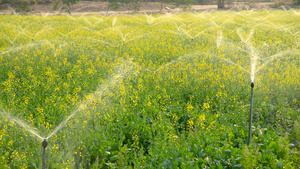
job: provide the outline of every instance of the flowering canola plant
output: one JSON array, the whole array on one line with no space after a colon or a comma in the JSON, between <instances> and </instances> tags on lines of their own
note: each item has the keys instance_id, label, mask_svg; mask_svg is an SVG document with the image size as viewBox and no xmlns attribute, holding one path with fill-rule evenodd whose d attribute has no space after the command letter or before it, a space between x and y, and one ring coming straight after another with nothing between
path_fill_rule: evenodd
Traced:
<instances>
[{"instance_id":1,"label":"flowering canola plant","mask_svg":"<svg viewBox=\"0 0 300 169\"><path fill-rule=\"evenodd\" d=\"M253 168L257 167L282 168L292 168L300 165L299 150L291 145L297 146L299 131L295 124L299 124L300 80L300 22L299 10L271 11L257 11L184 13L160 15L118 15L109 17L94 15L72 16L24 16L4 15L0 16L0 104L0 166L7 168L36 168L41 166L41 153L40 140L7 116L21 119L33 130L46 137L66 119L71 119L50 138L47 152L48 168L123 168L127 167L142 168L226 168ZM247 142L250 82L255 81L253 143L248 147Z\"/></svg>"}]
</instances>

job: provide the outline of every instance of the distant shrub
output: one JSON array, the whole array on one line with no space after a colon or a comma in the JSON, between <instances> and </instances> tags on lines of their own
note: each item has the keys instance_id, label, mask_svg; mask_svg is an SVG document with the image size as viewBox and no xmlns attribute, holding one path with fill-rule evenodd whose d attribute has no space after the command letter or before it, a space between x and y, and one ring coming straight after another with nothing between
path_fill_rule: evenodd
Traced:
<instances>
[{"instance_id":1,"label":"distant shrub","mask_svg":"<svg viewBox=\"0 0 300 169\"><path fill-rule=\"evenodd\" d=\"M300 0L293 0L294 4L296 5L300 5Z\"/></svg>"}]
</instances>

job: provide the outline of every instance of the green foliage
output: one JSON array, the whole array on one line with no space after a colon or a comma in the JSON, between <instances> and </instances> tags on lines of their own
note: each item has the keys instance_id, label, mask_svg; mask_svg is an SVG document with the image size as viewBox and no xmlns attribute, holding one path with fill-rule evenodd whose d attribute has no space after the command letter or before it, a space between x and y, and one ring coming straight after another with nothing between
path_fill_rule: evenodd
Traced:
<instances>
[{"instance_id":1,"label":"green foliage","mask_svg":"<svg viewBox=\"0 0 300 169\"><path fill-rule=\"evenodd\" d=\"M260 159L261 159L261 152L260 154L259 149L257 146L256 148L252 147L248 148L248 146L245 146L243 152L242 156L241 163L244 167L249 169L253 169L257 167Z\"/></svg>"},{"instance_id":2,"label":"green foliage","mask_svg":"<svg viewBox=\"0 0 300 169\"><path fill-rule=\"evenodd\" d=\"M298 141L300 141L300 121L298 120L296 120L294 124L293 130L294 132L294 139Z\"/></svg>"},{"instance_id":3,"label":"green foliage","mask_svg":"<svg viewBox=\"0 0 300 169\"><path fill-rule=\"evenodd\" d=\"M288 140L277 136L268 140L266 140L266 138L270 138L271 135L268 133L264 135L258 135L257 139L253 141L258 141L258 144L253 145L253 143L250 147L246 146L244 148L241 163L245 168L254 168L266 166L266 167L275 168L284 168L282 167L292 168L292 166L293 162L285 162L290 159L289 158L289 150L290 152Z\"/></svg>"},{"instance_id":4,"label":"green foliage","mask_svg":"<svg viewBox=\"0 0 300 169\"><path fill-rule=\"evenodd\" d=\"M95 15L71 16L0 16L1 29L0 40L0 111L0 166L4 168L41 168L41 141L26 129L31 129L43 138L48 136L64 120L69 119L60 130L48 139L47 156L47 168L294 168L299 164L299 81L296 77L300 77L299 60L299 26L292 22L300 18L296 11L278 11L205 12L196 14L182 13L169 15L126 15L104 16ZM259 69L255 77L252 143L247 147L248 128L251 62L255 53L263 60L256 63ZM21 120L30 127L21 127ZM279 26L274 27L271 23Z\"/></svg>"}]
</instances>

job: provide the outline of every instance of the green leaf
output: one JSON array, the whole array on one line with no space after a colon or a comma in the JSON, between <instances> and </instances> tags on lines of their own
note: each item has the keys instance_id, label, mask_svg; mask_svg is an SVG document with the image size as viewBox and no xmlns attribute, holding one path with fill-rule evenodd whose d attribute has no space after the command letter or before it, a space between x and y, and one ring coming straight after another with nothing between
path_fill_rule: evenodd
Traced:
<instances>
[{"instance_id":1,"label":"green leaf","mask_svg":"<svg viewBox=\"0 0 300 169\"><path fill-rule=\"evenodd\" d=\"M222 167L221 163L218 163L217 165L217 169L223 169L223 165Z\"/></svg>"},{"instance_id":2,"label":"green leaf","mask_svg":"<svg viewBox=\"0 0 300 169\"><path fill-rule=\"evenodd\" d=\"M113 155L115 156L110 157L110 161L114 161L118 159L118 155Z\"/></svg>"},{"instance_id":3,"label":"green leaf","mask_svg":"<svg viewBox=\"0 0 300 169\"><path fill-rule=\"evenodd\" d=\"M298 146L296 145L299 145L300 142L296 141L293 141L288 144L290 144L290 148L294 148Z\"/></svg>"},{"instance_id":4,"label":"green leaf","mask_svg":"<svg viewBox=\"0 0 300 169\"><path fill-rule=\"evenodd\" d=\"M234 168L242 168L244 167L240 164L237 164L232 167Z\"/></svg>"},{"instance_id":5,"label":"green leaf","mask_svg":"<svg viewBox=\"0 0 300 169\"><path fill-rule=\"evenodd\" d=\"M30 162L29 165L29 167L27 168L32 169L38 169L37 165L35 164L37 163Z\"/></svg>"}]
</instances>

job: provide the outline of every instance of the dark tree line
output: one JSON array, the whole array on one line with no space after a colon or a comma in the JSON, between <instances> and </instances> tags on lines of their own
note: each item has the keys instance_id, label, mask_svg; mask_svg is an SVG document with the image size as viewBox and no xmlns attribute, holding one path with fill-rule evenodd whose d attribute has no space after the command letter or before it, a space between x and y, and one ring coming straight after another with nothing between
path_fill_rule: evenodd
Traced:
<instances>
[{"instance_id":1,"label":"dark tree line","mask_svg":"<svg viewBox=\"0 0 300 169\"><path fill-rule=\"evenodd\" d=\"M204 0L85 0L88 1L101 1L108 2L109 4L109 8L112 9L118 9L121 5L133 9L137 9L145 2L157 2L161 3L161 6L170 5L185 7L189 7L194 4L202 1ZM14 5L24 4L28 5L45 4L50 4L48 3L54 4L55 9L62 6L63 5L68 8L73 5L81 1L79 0L0 0L0 4L5 3L6 3Z\"/></svg>"},{"instance_id":2,"label":"dark tree line","mask_svg":"<svg viewBox=\"0 0 300 169\"><path fill-rule=\"evenodd\" d=\"M189 8L191 5L196 4L200 4L204 1L216 1L219 9L225 8L224 7L224 1L226 0L87 0L90 1L105 1L109 3L107 10L117 10L120 6L124 6L128 8L130 10L137 10L141 7L144 2L157 2L161 4L160 7L160 11L164 10L163 9L166 5L170 5L176 7ZM45 4L48 3L54 4L54 10L62 9L67 11L70 12L70 7L75 4L81 1L79 0L0 0L0 4L3 3L9 3L16 6L20 8L22 8L29 5L35 5L39 3ZM300 1L300 0L296 0L296 1Z\"/></svg>"},{"instance_id":3,"label":"dark tree line","mask_svg":"<svg viewBox=\"0 0 300 169\"><path fill-rule=\"evenodd\" d=\"M81 1L79 0L0 0L0 4L9 4L16 8L16 11L23 11L28 12L29 10L29 6L33 5L42 4L54 4L54 5L53 9L56 10L60 8L60 9L65 10L70 13L70 7L75 4Z\"/></svg>"},{"instance_id":4,"label":"dark tree line","mask_svg":"<svg viewBox=\"0 0 300 169\"><path fill-rule=\"evenodd\" d=\"M223 9L225 6L225 0L85 0L88 1L103 1L108 2L109 6L108 4L107 10L117 10L120 6L124 6L128 8L130 10L139 10L143 3L148 2L156 2L160 3L160 11L161 11L168 5L175 7L189 8L191 5L196 4L200 4L204 2L205 1L211 1L212 3L216 3L218 7L218 9ZM79 0L0 0L0 4L8 3L22 10L27 9L29 5L35 5L40 3L44 4L49 3L54 4L54 5L53 9L56 10L60 9L61 10L65 10L69 12L70 12L70 7L75 4L81 1ZM294 4L299 5L300 5L300 0L293 0ZM246 1L248 0L243 0Z\"/></svg>"}]
</instances>

